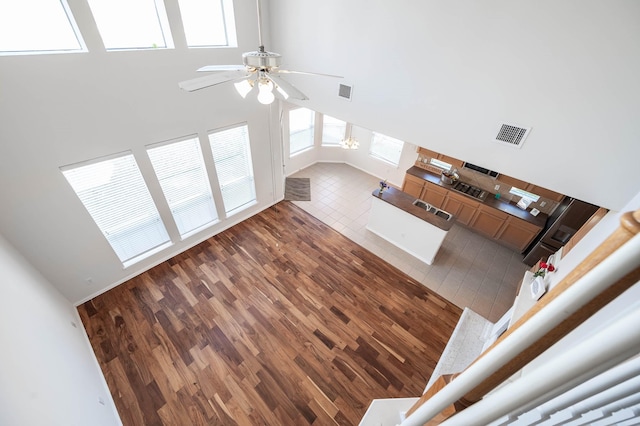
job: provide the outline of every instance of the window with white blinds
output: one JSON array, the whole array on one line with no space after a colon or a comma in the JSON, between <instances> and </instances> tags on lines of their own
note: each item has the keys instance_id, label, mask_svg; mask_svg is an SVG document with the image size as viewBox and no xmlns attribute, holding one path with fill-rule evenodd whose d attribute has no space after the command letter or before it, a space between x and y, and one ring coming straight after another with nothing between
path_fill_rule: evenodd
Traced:
<instances>
[{"instance_id":1,"label":"window with white blinds","mask_svg":"<svg viewBox=\"0 0 640 426\"><path fill-rule=\"evenodd\" d=\"M341 142L345 137L346 131L346 127L347 123L343 121L327 115L323 115L323 122L322 145L325 146L340 146Z\"/></svg>"},{"instance_id":2,"label":"window with white blinds","mask_svg":"<svg viewBox=\"0 0 640 426\"><path fill-rule=\"evenodd\" d=\"M314 143L315 112L306 108L298 108L289 111L289 123L290 145L290 155L304 150L308 148L313 147Z\"/></svg>"},{"instance_id":3,"label":"window with white blinds","mask_svg":"<svg viewBox=\"0 0 640 426\"><path fill-rule=\"evenodd\" d=\"M150 146L147 151L154 169L179 231L183 237L190 232L215 221L217 216L201 152L199 140L197 136L190 139L166 144Z\"/></svg>"},{"instance_id":4,"label":"window with white blinds","mask_svg":"<svg viewBox=\"0 0 640 426\"><path fill-rule=\"evenodd\" d=\"M143 257L143 255L169 242L169 237L132 154L126 153L89 164L74 165L60 168L64 175L124 265L128 266Z\"/></svg>"},{"instance_id":5,"label":"window with white blinds","mask_svg":"<svg viewBox=\"0 0 640 426\"><path fill-rule=\"evenodd\" d=\"M385 135L373 132L370 150L370 154L371 156L385 161L397 166L399 162L404 143L403 141L389 137Z\"/></svg>"},{"instance_id":6,"label":"window with white blinds","mask_svg":"<svg viewBox=\"0 0 640 426\"><path fill-rule=\"evenodd\" d=\"M254 180L249 137L247 124L214 132L209 134L209 139L225 209L227 215L232 214L251 203L256 201L256 194Z\"/></svg>"}]
</instances>

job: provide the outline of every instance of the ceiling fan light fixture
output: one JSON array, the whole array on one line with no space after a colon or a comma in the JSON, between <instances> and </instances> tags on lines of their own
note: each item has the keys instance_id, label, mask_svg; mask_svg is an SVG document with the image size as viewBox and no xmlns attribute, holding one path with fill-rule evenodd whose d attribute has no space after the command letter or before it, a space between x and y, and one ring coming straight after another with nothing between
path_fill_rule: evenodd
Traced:
<instances>
[{"instance_id":1,"label":"ceiling fan light fixture","mask_svg":"<svg viewBox=\"0 0 640 426\"><path fill-rule=\"evenodd\" d=\"M286 100L290 98L304 101L308 99L306 95L282 77L282 75L293 74L312 75L328 77L341 78L341 76L280 69L282 58L280 54L265 50L262 38L261 21L262 21L261 0L256 0L258 29L258 36L259 46L257 51L242 53L243 65L209 65L199 68L197 72L210 72L214 74L207 76L177 83L182 90L191 92L224 83L233 82L239 94L244 98L258 85L258 101L267 105L274 102L276 94L273 89L277 89L277 96Z\"/></svg>"},{"instance_id":2,"label":"ceiling fan light fixture","mask_svg":"<svg viewBox=\"0 0 640 426\"><path fill-rule=\"evenodd\" d=\"M265 105L271 104L275 99L273 92L274 84L269 80L265 78L259 80L258 87L259 90L257 98L259 102Z\"/></svg>"},{"instance_id":3,"label":"ceiling fan light fixture","mask_svg":"<svg viewBox=\"0 0 640 426\"><path fill-rule=\"evenodd\" d=\"M242 98L246 98L247 94L252 90L254 86L254 82L249 79L245 79L238 82L234 83L235 88Z\"/></svg>"}]
</instances>

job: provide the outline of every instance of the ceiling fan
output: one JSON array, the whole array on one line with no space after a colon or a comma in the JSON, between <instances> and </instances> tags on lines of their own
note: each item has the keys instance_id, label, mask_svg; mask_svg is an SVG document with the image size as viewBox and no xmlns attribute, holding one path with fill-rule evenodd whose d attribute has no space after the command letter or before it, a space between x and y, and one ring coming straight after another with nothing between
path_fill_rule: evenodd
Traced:
<instances>
[{"instance_id":1,"label":"ceiling fan","mask_svg":"<svg viewBox=\"0 0 640 426\"><path fill-rule=\"evenodd\" d=\"M290 83L283 79L282 74L294 74L315 75L328 77L343 78L340 76L280 69L281 61L281 55L277 53L266 51L262 42L261 21L261 2L257 0L257 7L259 46L257 51L243 53L243 65L210 65L199 68L197 72L213 72L209 75L181 82L177 85L182 89L190 92L228 82L233 82L239 94L244 98L257 86L258 90L257 100L263 104L271 104L275 99L274 88L284 100L289 98L301 100L308 100L307 96Z\"/></svg>"}]
</instances>

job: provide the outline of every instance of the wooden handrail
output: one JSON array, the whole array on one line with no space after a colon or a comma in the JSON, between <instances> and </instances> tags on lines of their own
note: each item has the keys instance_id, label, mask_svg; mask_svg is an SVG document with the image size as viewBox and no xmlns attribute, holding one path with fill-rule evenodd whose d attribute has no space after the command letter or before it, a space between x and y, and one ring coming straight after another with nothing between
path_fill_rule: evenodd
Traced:
<instances>
[{"instance_id":1,"label":"wooden handrail","mask_svg":"<svg viewBox=\"0 0 640 426\"><path fill-rule=\"evenodd\" d=\"M487 377L483 381L457 401L446 408L437 416L425 424L430 425L437 425L444 419L475 403L481 399L505 380L518 371L559 340L570 332L616 297L640 280L640 266L629 273L600 293L596 295L587 303L555 327L520 352L496 371ZM635 235L640 233L640 210L622 214L620 226L557 285L552 289L478 358L475 363L503 341L516 330L589 272ZM418 400L407 413L408 417L430 398L425 397ZM454 380L456 375L450 380Z\"/></svg>"}]
</instances>

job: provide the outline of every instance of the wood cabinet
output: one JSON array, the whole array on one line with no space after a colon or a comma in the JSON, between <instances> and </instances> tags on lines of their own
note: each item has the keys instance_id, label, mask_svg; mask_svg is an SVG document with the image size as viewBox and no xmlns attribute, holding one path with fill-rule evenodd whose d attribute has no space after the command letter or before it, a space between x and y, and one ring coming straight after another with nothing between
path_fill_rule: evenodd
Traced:
<instances>
[{"instance_id":1,"label":"wood cabinet","mask_svg":"<svg viewBox=\"0 0 640 426\"><path fill-rule=\"evenodd\" d=\"M527 182L508 176L509 175L500 174L497 179L498 181L507 185L510 186L516 187L523 190L526 190L526 188L529 184Z\"/></svg>"},{"instance_id":2,"label":"wood cabinet","mask_svg":"<svg viewBox=\"0 0 640 426\"><path fill-rule=\"evenodd\" d=\"M496 208L488 206L478 201L407 173L401 190L436 207L444 210L454 215L456 222L469 227L482 234L520 252L524 250L537 235L541 231L541 227L506 213ZM513 178L514 187L521 182Z\"/></svg>"},{"instance_id":3,"label":"wood cabinet","mask_svg":"<svg viewBox=\"0 0 640 426\"><path fill-rule=\"evenodd\" d=\"M438 208L443 208L444 203L446 198L449 191L435 184L429 183L431 182L426 182L421 196L419 197L428 203Z\"/></svg>"},{"instance_id":4,"label":"wood cabinet","mask_svg":"<svg viewBox=\"0 0 640 426\"><path fill-rule=\"evenodd\" d=\"M423 189L426 183L426 181L422 179L406 173L404 183L403 181L402 191L411 195L416 198L420 198L422 194Z\"/></svg>"},{"instance_id":5,"label":"wood cabinet","mask_svg":"<svg viewBox=\"0 0 640 426\"><path fill-rule=\"evenodd\" d=\"M509 216L498 233L497 238L504 244L522 252L537 235L541 230L541 228L523 220L513 216Z\"/></svg>"},{"instance_id":6,"label":"wood cabinet","mask_svg":"<svg viewBox=\"0 0 640 426\"><path fill-rule=\"evenodd\" d=\"M437 158L440 154L434 151L427 149L423 147L419 147L418 149L418 153L428 157L431 158Z\"/></svg>"},{"instance_id":7,"label":"wood cabinet","mask_svg":"<svg viewBox=\"0 0 640 426\"><path fill-rule=\"evenodd\" d=\"M482 205L479 205L477 212L470 225L473 229L491 238L496 238L503 225L509 216L508 214L493 208Z\"/></svg>"},{"instance_id":8,"label":"wood cabinet","mask_svg":"<svg viewBox=\"0 0 640 426\"><path fill-rule=\"evenodd\" d=\"M548 199L550 199L558 202L562 201L565 196L564 194L561 194L533 184L529 184L526 189L527 191Z\"/></svg>"},{"instance_id":9,"label":"wood cabinet","mask_svg":"<svg viewBox=\"0 0 640 426\"><path fill-rule=\"evenodd\" d=\"M454 215L457 222L468 226L475 216L480 203L472 200L465 196L454 193L456 192L449 191L445 200L443 207L444 210Z\"/></svg>"}]
</instances>

